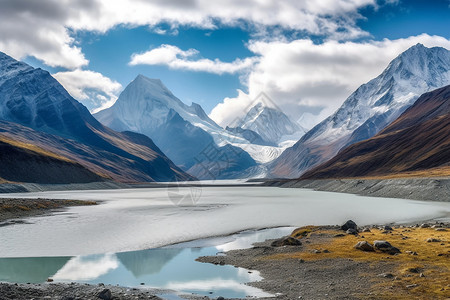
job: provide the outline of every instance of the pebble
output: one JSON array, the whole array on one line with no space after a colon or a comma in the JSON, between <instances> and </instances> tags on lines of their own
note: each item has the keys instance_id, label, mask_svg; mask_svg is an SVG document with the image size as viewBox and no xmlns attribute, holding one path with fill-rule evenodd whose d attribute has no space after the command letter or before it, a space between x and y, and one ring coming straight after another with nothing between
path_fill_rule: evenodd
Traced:
<instances>
[{"instance_id":1,"label":"pebble","mask_svg":"<svg viewBox=\"0 0 450 300\"><path fill-rule=\"evenodd\" d=\"M441 240L434 238L429 238L425 241L429 243L437 242L441 242Z\"/></svg>"},{"instance_id":2,"label":"pebble","mask_svg":"<svg viewBox=\"0 0 450 300\"><path fill-rule=\"evenodd\" d=\"M389 278L389 279L394 278L394 275L390 273L381 273L383 274L379 274L378 277Z\"/></svg>"}]
</instances>

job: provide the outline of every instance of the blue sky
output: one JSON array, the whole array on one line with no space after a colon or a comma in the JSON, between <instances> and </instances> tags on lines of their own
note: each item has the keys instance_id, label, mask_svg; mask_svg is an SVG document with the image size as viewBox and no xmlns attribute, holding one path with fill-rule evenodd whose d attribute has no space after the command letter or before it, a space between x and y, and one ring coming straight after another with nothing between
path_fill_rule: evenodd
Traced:
<instances>
[{"instance_id":1,"label":"blue sky","mask_svg":"<svg viewBox=\"0 0 450 300\"><path fill-rule=\"evenodd\" d=\"M217 1L213 4L200 0L187 2L153 0L147 6L134 0L112 1L92 1L88 6L85 1L71 0L43 0L38 10L27 1L3 1L0 8L0 27L15 28L14 38L0 33L0 50L34 66L49 70L68 90L72 95L92 110L111 105L124 87L139 74L154 78L160 78L169 89L185 103L198 102L217 121L224 125L252 101L253 97L263 91L294 119L310 126L337 108L356 87L375 76L398 54L418 42L430 46L450 46L450 0L418 1L393 1L355 0L351 5L345 0L327 1L283 1L267 0L265 7L252 0L240 4L234 1ZM349 59L354 58L354 63L345 63L344 55ZM21 22L26 11L29 16ZM129 63L138 55L134 64ZM25 23L21 29L18 22ZM72 9L65 10L69 3ZM309 63L304 57L311 57Z\"/></svg>"}]
</instances>

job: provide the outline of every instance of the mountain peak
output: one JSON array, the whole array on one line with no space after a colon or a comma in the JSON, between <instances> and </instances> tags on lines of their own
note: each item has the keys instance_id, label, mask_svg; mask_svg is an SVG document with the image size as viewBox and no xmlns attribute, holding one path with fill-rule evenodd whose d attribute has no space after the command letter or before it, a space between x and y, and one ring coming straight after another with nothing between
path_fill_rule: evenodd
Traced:
<instances>
[{"instance_id":1,"label":"mountain peak","mask_svg":"<svg viewBox=\"0 0 450 300\"><path fill-rule=\"evenodd\" d=\"M300 127L295 123L290 120L288 116L284 114L281 110L265 105L263 102L259 102L251 108L243 119L238 122L237 126L242 128L251 130L257 133L265 140L271 143L278 144L283 136L291 135L300 131Z\"/></svg>"},{"instance_id":2,"label":"mountain peak","mask_svg":"<svg viewBox=\"0 0 450 300\"><path fill-rule=\"evenodd\" d=\"M159 87L162 89L167 90L167 87L163 84L161 80L156 78L150 78L145 76L145 75L140 74L136 76L136 78L131 82L142 84L150 85L153 87Z\"/></svg>"},{"instance_id":3,"label":"mountain peak","mask_svg":"<svg viewBox=\"0 0 450 300\"><path fill-rule=\"evenodd\" d=\"M0 52L0 82L7 79L8 78L14 76L20 72L25 71L33 70L33 68L27 64L16 60L10 56L2 52Z\"/></svg>"}]
</instances>

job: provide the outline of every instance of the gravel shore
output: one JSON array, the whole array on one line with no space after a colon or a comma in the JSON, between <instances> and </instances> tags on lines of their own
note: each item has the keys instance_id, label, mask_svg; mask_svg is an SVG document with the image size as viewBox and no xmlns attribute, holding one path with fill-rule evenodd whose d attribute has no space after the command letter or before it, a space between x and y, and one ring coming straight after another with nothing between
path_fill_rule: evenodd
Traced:
<instances>
[{"instance_id":1,"label":"gravel shore","mask_svg":"<svg viewBox=\"0 0 450 300\"><path fill-rule=\"evenodd\" d=\"M74 206L96 205L98 202L91 201L71 200L39 199L0 198L0 226L4 226L14 224L27 222L22 218L26 218L39 215L46 215L59 210L59 211L67 207Z\"/></svg>"},{"instance_id":2,"label":"gravel shore","mask_svg":"<svg viewBox=\"0 0 450 300\"><path fill-rule=\"evenodd\" d=\"M397 198L426 201L439 201L450 202L450 178L397 178L395 179L335 179L313 180L268 180L263 184L267 186L275 186L287 188L305 188L320 191L324 191L346 193L356 194L366 196L393 198Z\"/></svg>"},{"instance_id":3,"label":"gravel shore","mask_svg":"<svg viewBox=\"0 0 450 300\"><path fill-rule=\"evenodd\" d=\"M92 285L72 283L24 284L16 284L0 283L0 300L13 299L40 299L79 300L83 299L90 300L97 300L101 299L106 300L115 299L119 300L126 299L162 299L155 295L155 291L141 289L99 285Z\"/></svg>"}]
</instances>

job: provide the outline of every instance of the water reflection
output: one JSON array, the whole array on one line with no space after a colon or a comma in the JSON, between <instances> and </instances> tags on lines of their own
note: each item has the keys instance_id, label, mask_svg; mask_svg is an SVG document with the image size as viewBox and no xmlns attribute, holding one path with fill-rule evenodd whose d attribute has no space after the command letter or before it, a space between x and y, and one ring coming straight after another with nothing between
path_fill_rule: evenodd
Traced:
<instances>
[{"instance_id":1,"label":"water reflection","mask_svg":"<svg viewBox=\"0 0 450 300\"><path fill-rule=\"evenodd\" d=\"M167 249L163 250L157 249L150 249L152 250L147 250L130 252L118 253L117 257L125 268L131 272L134 276L138 278L147 275L159 273L165 265L182 251L181 249Z\"/></svg>"},{"instance_id":2,"label":"water reflection","mask_svg":"<svg viewBox=\"0 0 450 300\"><path fill-rule=\"evenodd\" d=\"M262 279L258 272L250 272L246 269L229 266L221 266L196 262L195 259L201 256L215 255L219 252L249 247L256 242L290 233L293 228L276 228L257 231L249 231L227 237L206 239L163 248L119 253L68 257L11 258L0 258L0 281L41 283L52 277L55 281L70 282L117 284L125 286L138 286L144 283L147 287L176 290L182 292L213 296L222 296L232 298L271 296L256 288L245 285L245 283Z\"/></svg>"},{"instance_id":3,"label":"water reflection","mask_svg":"<svg viewBox=\"0 0 450 300\"><path fill-rule=\"evenodd\" d=\"M93 280L118 268L119 264L116 255L112 254L103 254L105 255L80 256L71 258L53 277L54 280L65 281L63 280L72 281L86 281Z\"/></svg>"},{"instance_id":4,"label":"water reflection","mask_svg":"<svg viewBox=\"0 0 450 300\"><path fill-rule=\"evenodd\" d=\"M42 257L38 258L0 258L0 281L27 283L40 283L45 281L59 270L69 261L70 257Z\"/></svg>"}]
</instances>

